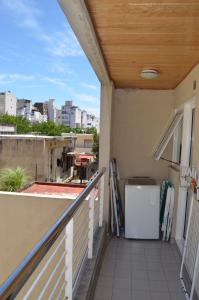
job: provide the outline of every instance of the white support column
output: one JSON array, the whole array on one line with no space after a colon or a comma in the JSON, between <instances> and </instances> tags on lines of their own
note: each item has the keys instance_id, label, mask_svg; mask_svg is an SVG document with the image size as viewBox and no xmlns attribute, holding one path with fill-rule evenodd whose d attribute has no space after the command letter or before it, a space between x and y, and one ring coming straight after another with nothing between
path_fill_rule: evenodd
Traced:
<instances>
[{"instance_id":1,"label":"white support column","mask_svg":"<svg viewBox=\"0 0 199 300\"><path fill-rule=\"evenodd\" d=\"M110 165L111 147L111 128L112 106L112 101L114 88L113 83L109 82L111 83L108 85L102 85L101 88L101 92L100 115L100 128L99 151L99 168L106 167L106 172L104 175L105 180L104 189L104 194L103 213L103 217L104 221L108 222L109 218L109 208L110 204L109 199L109 195L110 191L109 186L109 169Z\"/></svg>"},{"instance_id":2,"label":"white support column","mask_svg":"<svg viewBox=\"0 0 199 300\"><path fill-rule=\"evenodd\" d=\"M94 210L95 190L93 189L89 196L89 224L88 241L88 258L91 259L92 259L93 255L93 241L94 225Z\"/></svg>"},{"instance_id":3,"label":"white support column","mask_svg":"<svg viewBox=\"0 0 199 300\"><path fill-rule=\"evenodd\" d=\"M65 260L65 279L66 283L65 292L65 296L67 300L72 300L73 298L73 271L72 267L73 263L73 217L67 225L65 231L65 249L66 253Z\"/></svg>"},{"instance_id":4,"label":"white support column","mask_svg":"<svg viewBox=\"0 0 199 300\"><path fill-rule=\"evenodd\" d=\"M103 211L104 195L104 184L105 178L104 174L101 178L99 188L100 186L99 201L99 227L102 227L103 221Z\"/></svg>"}]
</instances>

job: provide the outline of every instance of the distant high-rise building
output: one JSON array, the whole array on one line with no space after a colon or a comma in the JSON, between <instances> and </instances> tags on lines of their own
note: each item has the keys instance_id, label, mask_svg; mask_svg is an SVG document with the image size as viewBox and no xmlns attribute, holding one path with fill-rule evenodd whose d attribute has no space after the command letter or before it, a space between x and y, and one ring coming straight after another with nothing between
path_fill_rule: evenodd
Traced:
<instances>
[{"instance_id":1,"label":"distant high-rise building","mask_svg":"<svg viewBox=\"0 0 199 300\"><path fill-rule=\"evenodd\" d=\"M17 100L15 95L9 91L7 92L1 92L0 95L0 114L5 114L12 115L16 116Z\"/></svg>"},{"instance_id":2,"label":"distant high-rise building","mask_svg":"<svg viewBox=\"0 0 199 300\"><path fill-rule=\"evenodd\" d=\"M41 102L37 102L35 103L34 104L34 108L35 106L42 115L47 115L48 117L48 104L46 103Z\"/></svg>"},{"instance_id":3,"label":"distant high-rise building","mask_svg":"<svg viewBox=\"0 0 199 300\"><path fill-rule=\"evenodd\" d=\"M33 123L37 123L46 122L47 120L47 115L43 114L45 115L41 114L41 113L38 109L38 108L34 106L32 107L31 116L31 122Z\"/></svg>"},{"instance_id":4,"label":"distant high-rise building","mask_svg":"<svg viewBox=\"0 0 199 300\"><path fill-rule=\"evenodd\" d=\"M63 124L67 126L70 126L70 119L71 109L73 105L73 102L71 101L65 101L65 106L64 104L61 108L61 116L62 122L61 120L62 124Z\"/></svg>"},{"instance_id":5,"label":"distant high-rise building","mask_svg":"<svg viewBox=\"0 0 199 300\"><path fill-rule=\"evenodd\" d=\"M87 114L87 127L90 128L94 127L98 130L96 131L99 131L99 117L98 119L95 115L91 114Z\"/></svg>"},{"instance_id":6,"label":"distant high-rise building","mask_svg":"<svg viewBox=\"0 0 199 300\"><path fill-rule=\"evenodd\" d=\"M17 115L20 116L24 117L25 118L30 121L31 121L31 117L32 105L32 101L28 99L17 99Z\"/></svg>"},{"instance_id":7,"label":"distant high-rise building","mask_svg":"<svg viewBox=\"0 0 199 300\"><path fill-rule=\"evenodd\" d=\"M63 124L72 128L81 128L81 109L77 106L73 106L73 102L71 100L69 101L65 101L65 105L64 105L61 107L62 123Z\"/></svg>"},{"instance_id":8,"label":"distant high-rise building","mask_svg":"<svg viewBox=\"0 0 199 300\"><path fill-rule=\"evenodd\" d=\"M70 119L70 127L73 128L81 128L81 110L80 108L76 106L72 106L71 108Z\"/></svg>"},{"instance_id":9,"label":"distant high-rise building","mask_svg":"<svg viewBox=\"0 0 199 300\"><path fill-rule=\"evenodd\" d=\"M55 99L48 99L50 100L46 102L46 103L48 107L48 119L51 121L56 122L56 114L57 110L55 102Z\"/></svg>"},{"instance_id":10,"label":"distant high-rise building","mask_svg":"<svg viewBox=\"0 0 199 300\"><path fill-rule=\"evenodd\" d=\"M56 123L58 124L62 124L62 113L61 109L57 109L56 114Z\"/></svg>"},{"instance_id":11,"label":"distant high-rise building","mask_svg":"<svg viewBox=\"0 0 199 300\"><path fill-rule=\"evenodd\" d=\"M87 128L87 111L83 110L82 109L81 116L81 128Z\"/></svg>"}]
</instances>

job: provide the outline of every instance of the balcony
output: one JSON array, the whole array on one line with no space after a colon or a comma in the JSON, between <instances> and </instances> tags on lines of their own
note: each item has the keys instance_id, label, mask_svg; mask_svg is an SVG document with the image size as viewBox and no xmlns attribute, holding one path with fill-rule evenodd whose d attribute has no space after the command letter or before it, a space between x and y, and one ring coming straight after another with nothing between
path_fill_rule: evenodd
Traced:
<instances>
[{"instance_id":1,"label":"balcony","mask_svg":"<svg viewBox=\"0 0 199 300\"><path fill-rule=\"evenodd\" d=\"M103 213L104 170L97 172L86 188L81 193L64 211L57 221L36 245L11 275L0 288L0 299L71 299L91 299L100 300L132 299L143 300L167 299L184 300L185 295L179 278L181 258L175 243L167 243L159 241L138 241L112 237L108 237L102 223Z\"/></svg>"},{"instance_id":2,"label":"balcony","mask_svg":"<svg viewBox=\"0 0 199 300\"><path fill-rule=\"evenodd\" d=\"M196 300L199 293L199 192L199 161L198 157L199 141L198 127L199 123L199 85L198 1L148 1L59 0L60 5L71 25L101 84L99 170L82 193L56 214L43 213L51 221L38 239L28 246L27 251L15 265L10 266L10 277L4 276L0 290L0 299L69 299L113 300L117 299L150 300L179 299ZM154 178L159 185L165 179L170 181L175 191L173 207L171 241L168 243L160 241L136 241L113 237L109 231L110 215L109 165L113 156L117 159L120 171L120 186L124 205L124 181L133 176L148 176ZM149 80L140 76L141 71L150 68L157 71L157 77ZM155 146L159 139L163 148L153 156ZM11 226L9 237L15 232L20 235L14 222ZM14 211L11 205L5 209L11 210L10 216L15 216ZM180 121L169 123L170 119ZM6 223L10 226L11 217ZM28 239L32 241L30 232ZM7 228L4 223L4 227L6 233Z\"/></svg>"}]
</instances>

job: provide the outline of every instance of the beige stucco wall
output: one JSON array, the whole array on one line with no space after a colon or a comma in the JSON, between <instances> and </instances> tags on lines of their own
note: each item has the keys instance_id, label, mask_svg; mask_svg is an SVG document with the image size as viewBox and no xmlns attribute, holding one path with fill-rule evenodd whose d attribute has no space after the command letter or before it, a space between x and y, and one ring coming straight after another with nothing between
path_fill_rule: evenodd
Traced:
<instances>
[{"instance_id":1,"label":"beige stucco wall","mask_svg":"<svg viewBox=\"0 0 199 300\"><path fill-rule=\"evenodd\" d=\"M0 169L7 168L15 168L19 166L25 169L29 178L29 182L36 179L36 167L37 169L37 180L42 180L44 176L44 143L41 141L35 141L28 139L8 139L4 138L0 140Z\"/></svg>"},{"instance_id":2,"label":"beige stucco wall","mask_svg":"<svg viewBox=\"0 0 199 300\"><path fill-rule=\"evenodd\" d=\"M28 139L7 138L5 137L0 139L0 169L7 168L12 168L21 167L25 169L28 177L28 181L31 182L35 180L44 180L50 177L55 181L57 177L63 176L61 167L57 167L57 158L62 158L63 147L70 147L69 141L65 140L40 140ZM53 149L52 164L52 173L49 177L51 160L50 158L51 154L50 150Z\"/></svg>"},{"instance_id":3,"label":"beige stucco wall","mask_svg":"<svg viewBox=\"0 0 199 300\"><path fill-rule=\"evenodd\" d=\"M0 192L0 235L1 239L0 256L0 283L2 283L5 279L18 265L55 222L64 210L71 202L71 200L67 200L63 198L45 196L31 195L16 193L10 193Z\"/></svg>"},{"instance_id":4,"label":"beige stucco wall","mask_svg":"<svg viewBox=\"0 0 199 300\"><path fill-rule=\"evenodd\" d=\"M114 93L113 101L112 128L111 151L111 155L117 159L121 180L123 183L125 178L136 176L150 176L156 179L158 182L163 179L168 178L168 163L163 161L156 161L152 158L152 154L154 147L157 143L173 111L174 97L173 91L138 90L128 89L117 89ZM166 152L164 156L168 157ZM167 152L170 152L170 148Z\"/></svg>"}]
</instances>

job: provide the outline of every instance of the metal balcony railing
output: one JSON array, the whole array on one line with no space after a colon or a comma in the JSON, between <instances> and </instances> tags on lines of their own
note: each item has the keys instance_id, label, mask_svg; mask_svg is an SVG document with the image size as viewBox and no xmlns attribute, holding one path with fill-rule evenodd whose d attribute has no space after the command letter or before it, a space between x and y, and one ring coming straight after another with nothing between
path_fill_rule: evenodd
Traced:
<instances>
[{"instance_id":1,"label":"metal balcony railing","mask_svg":"<svg viewBox=\"0 0 199 300\"><path fill-rule=\"evenodd\" d=\"M24 260L0 287L0 300L22 299L24 300L31 299L35 299L39 300L44 299L67 299L72 300L73 296L73 292L84 261L93 257L93 237L98 228L102 226L103 216L104 172L105 174L105 168L98 171L89 182L87 186L77 198L66 209L61 216L45 235L31 251Z\"/></svg>"}]
</instances>

